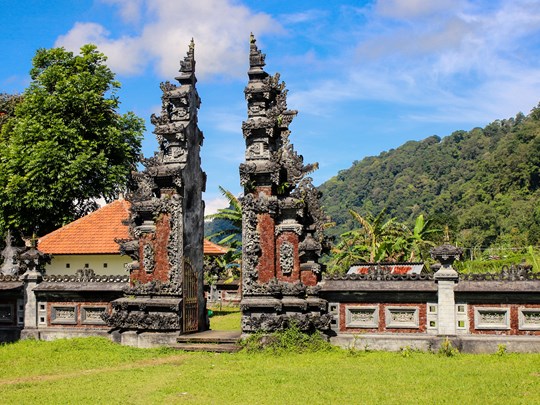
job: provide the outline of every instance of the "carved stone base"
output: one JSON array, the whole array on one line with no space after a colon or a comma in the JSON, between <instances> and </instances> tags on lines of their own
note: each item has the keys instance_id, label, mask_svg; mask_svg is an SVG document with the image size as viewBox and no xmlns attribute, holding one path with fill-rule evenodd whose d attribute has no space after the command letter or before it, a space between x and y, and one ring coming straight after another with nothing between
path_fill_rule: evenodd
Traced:
<instances>
[{"instance_id":1,"label":"carved stone base","mask_svg":"<svg viewBox=\"0 0 540 405\"><path fill-rule=\"evenodd\" d=\"M178 297L160 297L136 296L121 298L116 300L111 303L113 309L110 314L103 314L102 318L110 327L121 330L129 330L138 332L149 331L182 331L182 299Z\"/></svg>"},{"instance_id":2,"label":"carved stone base","mask_svg":"<svg viewBox=\"0 0 540 405\"><path fill-rule=\"evenodd\" d=\"M294 325L304 332L311 332L317 330L323 332L329 331L332 319L332 315L326 313L326 301L319 299L310 298L288 297L287 296L280 298L263 296L255 297L251 296L242 300L241 304L242 314L242 331L245 333L254 333L259 331L268 332L272 332L282 330Z\"/></svg>"}]
</instances>

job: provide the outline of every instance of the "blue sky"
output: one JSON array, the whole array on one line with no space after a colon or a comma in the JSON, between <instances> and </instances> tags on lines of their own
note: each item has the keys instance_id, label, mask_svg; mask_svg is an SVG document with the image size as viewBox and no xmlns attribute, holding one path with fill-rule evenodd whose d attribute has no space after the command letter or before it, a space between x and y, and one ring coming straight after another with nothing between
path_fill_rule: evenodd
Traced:
<instances>
[{"instance_id":1,"label":"blue sky","mask_svg":"<svg viewBox=\"0 0 540 405\"><path fill-rule=\"evenodd\" d=\"M205 196L208 211L225 206L218 189L219 185L239 194L238 166L243 160L244 144L240 125L247 115L243 92L247 79L249 35L253 31L266 58L268 73L280 72L289 89L288 106L300 112L291 126L291 140L307 162L319 162L321 168L312 175L316 186L362 158L396 147L409 140L419 140L432 135L446 136L455 130L483 126L496 119L514 116L519 111L526 113L540 101L540 0L387 0L365 1L292 0L25 0L0 0L0 44L2 51L0 67L0 92L22 92L29 82L28 72L36 49L60 46L76 51L85 43L94 42L109 58L108 62L122 84L120 95L122 112L130 110L147 120L147 131L143 145L144 156L151 156L157 146L148 117L160 108L159 82L174 79L192 36L196 44L198 88L202 101L198 123L205 135L202 157L208 180Z\"/></svg>"}]
</instances>

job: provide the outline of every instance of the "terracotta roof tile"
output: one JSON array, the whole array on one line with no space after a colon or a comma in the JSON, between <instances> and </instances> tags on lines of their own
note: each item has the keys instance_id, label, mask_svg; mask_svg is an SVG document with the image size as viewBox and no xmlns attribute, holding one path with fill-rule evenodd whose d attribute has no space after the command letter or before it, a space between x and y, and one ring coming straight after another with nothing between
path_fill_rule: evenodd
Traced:
<instances>
[{"instance_id":1,"label":"terracotta roof tile","mask_svg":"<svg viewBox=\"0 0 540 405\"><path fill-rule=\"evenodd\" d=\"M207 255L212 255L212 256L225 254L226 253L228 249L204 239L204 254Z\"/></svg>"},{"instance_id":2,"label":"terracotta roof tile","mask_svg":"<svg viewBox=\"0 0 540 405\"><path fill-rule=\"evenodd\" d=\"M128 218L130 205L128 201L124 200L116 200L87 215L56 230L40 238L38 246L41 251L52 254L114 254L119 253L119 245L114 241L116 238L125 239L129 238L128 229L126 225L122 224L123 220Z\"/></svg>"},{"instance_id":3,"label":"terracotta roof tile","mask_svg":"<svg viewBox=\"0 0 540 405\"><path fill-rule=\"evenodd\" d=\"M126 200L117 200L87 215L56 230L40 238L38 246L42 252L52 254L119 254L119 247L114 239L129 239L128 227L121 222L129 218L130 203ZM211 255L220 255L226 253L227 249L204 239L204 254Z\"/></svg>"}]
</instances>

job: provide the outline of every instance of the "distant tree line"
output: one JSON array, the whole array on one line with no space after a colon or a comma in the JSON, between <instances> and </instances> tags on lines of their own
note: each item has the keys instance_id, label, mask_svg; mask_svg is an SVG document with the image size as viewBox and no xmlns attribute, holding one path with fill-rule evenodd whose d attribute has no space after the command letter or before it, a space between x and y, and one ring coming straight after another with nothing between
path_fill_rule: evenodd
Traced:
<instances>
[{"instance_id":1,"label":"distant tree line","mask_svg":"<svg viewBox=\"0 0 540 405\"><path fill-rule=\"evenodd\" d=\"M442 139L434 135L421 141L410 141L396 149L355 162L351 168L342 171L319 187L323 193L322 204L336 225L328 231L334 235L339 235L357 228L357 222L349 210L365 216L385 210L388 216L412 228L416 219L421 215L430 220L435 228L443 228L448 224L454 242L466 247L521 247L540 244L540 104L526 116L521 113L510 119L497 120L482 128L475 128L469 131L457 131Z\"/></svg>"}]
</instances>

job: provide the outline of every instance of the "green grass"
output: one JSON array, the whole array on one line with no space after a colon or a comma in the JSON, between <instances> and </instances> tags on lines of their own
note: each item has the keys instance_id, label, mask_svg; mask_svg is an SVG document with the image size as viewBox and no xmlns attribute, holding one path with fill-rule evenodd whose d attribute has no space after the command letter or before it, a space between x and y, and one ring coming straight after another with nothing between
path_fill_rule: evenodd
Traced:
<instances>
[{"instance_id":1,"label":"green grass","mask_svg":"<svg viewBox=\"0 0 540 405\"><path fill-rule=\"evenodd\" d=\"M213 311L213 315L210 319L210 328L213 330L241 330L241 315L239 307L231 306L223 306L221 307L212 307L209 309Z\"/></svg>"},{"instance_id":2,"label":"green grass","mask_svg":"<svg viewBox=\"0 0 540 405\"><path fill-rule=\"evenodd\" d=\"M243 352L233 354L187 353L161 349L135 349L116 345L98 337L48 342L26 341L0 346L0 403L5 404L56 404L60 403L87 404L174 404L178 403L213 404L452 404L527 404L540 403L540 354L471 355L461 354L451 357L427 353L409 352L407 357L397 353L375 352L349 352L341 350L274 355L268 352L253 353Z\"/></svg>"}]
</instances>

